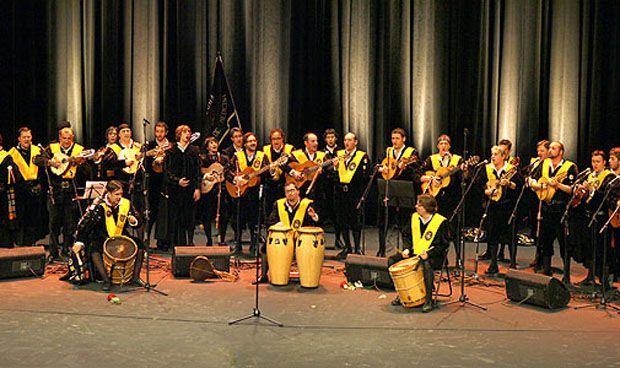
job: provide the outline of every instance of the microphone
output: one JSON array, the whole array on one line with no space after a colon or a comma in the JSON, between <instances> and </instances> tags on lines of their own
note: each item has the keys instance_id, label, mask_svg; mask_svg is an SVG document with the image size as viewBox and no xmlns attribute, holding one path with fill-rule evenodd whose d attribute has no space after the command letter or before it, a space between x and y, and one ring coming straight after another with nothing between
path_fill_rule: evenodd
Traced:
<instances>
[{"instance_id":1,"label":"microphone","mask_svg":"<svg viewBox=\"0 0 620 368\"><path fill-rule=\"evenodd\" d=\"M151 123L145 118L143 118L143 125L150 125Z\"/></svg>"},{"instance_id":2,"label":"microphone","mask_svg":"<svg viewBox=\"0 0 620 368\"><path fill-rule=\"evenodd\" d=\"M485 161L480 162L474 166L476 167L474 168L477 168L481 166L485 165L489 163L489 160L487 159L483 160Z\"/></svg>"},{"instance_id":3,"label":"microphone","mask_svg":"<svg viewBox=\"0 0 620 368\"><path fill-rule=\"evenodd\" d=\"M259 200L261 200L263 195L263 184L260 184L259 189L259 195L258 193Z\"/></svg>"}]
</instances>

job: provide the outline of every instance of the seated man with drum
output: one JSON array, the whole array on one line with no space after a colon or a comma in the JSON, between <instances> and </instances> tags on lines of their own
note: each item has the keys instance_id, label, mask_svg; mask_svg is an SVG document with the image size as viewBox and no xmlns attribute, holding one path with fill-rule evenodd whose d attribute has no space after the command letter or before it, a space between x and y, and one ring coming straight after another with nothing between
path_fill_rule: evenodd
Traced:
<instances>
[{"instance_id":1,"label":"seated man with drum","mask_svg":"<svg viewBox=\"0 0 620 368\"><path fill-rule=\"evenodd\" d=\"M266 222L269 228L277 223L292 230L296 231L303 226L317 226L320 217L313 207L313 201L308 198L301 199L300 195L300 191L297 187L294 182L290 182L284 186L285 197L278 200L274 203L272 211ZM266 249L263 249L262 273L259 282L268 282L267 277Z\"/></svg>"},{"instance_id":2,"label":"seated man with drum","mask_svg":"<svg viewBox=\"0 0 620 368\"><path fill-rule=\"evenodd\" d=\"M388 266L392 266L413 256L418 257L423 268L424 285L426 290L425 301L422 310L424 312L430 312L433 308L432 295L434 276L434 270L441 268L445 253L449 246L448 223L445 217L437 213L438 207L436 199L432 196L428 194L422 194L417 197L417 201L415 206L416 212L411 217L411 226L405 229L407 236L411 236L412 240L413 248L409 248L388 258ZM396 305L401 302L400 295L391 304Z\"/></svg>"},{"instance_id":3,"label":"seated man with drum","mask_svg":"<svg viewBox=\"0 0 620 368\"><path fill-rule=\"evenodd\" d=\"M64 278L79 283L85 281L86 258L88 254L99 277L103 281L102 290L106 291L110 289L111 281L116 284L129 284L138 285L143 256L142 242L138 239L127 235L128 227L136 228L140 226L139 217L129 200L123 197L123 184L117 180L112 180L107 183L105 194L101 200L95 200L78 224L77 236L69 264L69 274Z\"/></svg>"}]
</instances>

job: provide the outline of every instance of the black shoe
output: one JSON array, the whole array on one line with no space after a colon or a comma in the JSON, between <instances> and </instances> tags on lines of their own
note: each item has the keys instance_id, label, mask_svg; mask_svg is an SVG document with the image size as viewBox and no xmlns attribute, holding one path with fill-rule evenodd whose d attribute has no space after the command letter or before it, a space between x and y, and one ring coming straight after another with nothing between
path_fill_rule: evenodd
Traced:
<instances>
[{"instance_id":1,"label":"black shoe","mask_svg":"<svg viewBox=\"0 0 620 368\"><path fill-rule=\"evenodd\" d=\"M595 285L595 281L594 279L590 277L587 277L581 281L578 282L574 285L581 287L586 287L593 286Z\"/></svg>"},{"instance_id":2,"label":"black shoe","mask_svg":"<svg viewBox=\"0 0 620 368\"><path fill-rule=\"evenodd\" d=\"M344 249L339 253L338 254L338 259L339 259L343 260L347 258L347 256L349 253L350 252L346 249Z\"/></svg>"},{"instance_id":3,"label":"black shoe","mask_svg":"<svg viewBox=\"0 0 620 368\"><path fill-rule=\"evenodd\" d=\"M104 280L102 284L102 291L110 291L111 287L111 282L108 278L108 280Z\"/></svg>"},{"instance_id":4,"label":"black shoe","mask_svg":"<svg viewBox=\"0 0 620 368\"><path fill-rule=\"evenodd\" d=\"M377 252L376 257L385 257L385 251L381 251L381 250Z\"/></svg>"},{"instance_id":5,"label":"black shoe","mask_svg":"<svg viewBox=\"0 0 620 368\"><path fill-rule=\"evenodd\" d=\"M394 306L396 306L401 305L400 296L398 295L397 294L396 298L391 301L391 305Z\"/></svg>"},{"instance_id":6,"label":"black shoe","mask_svg":"<svg viewBox=\"0 0 620 368\"><path fill-rule=\"evenodd\" d=\"M489 260L491 258L488 252L485 252L479 256L478 259L481 260Z\"/></svg>"},{"instance_id":7,"label":"black shoe","mask_svg":"<svg viewBox=\"0 0 620 368\"><path fill-rule=\"evenodd\" d=\"M71 272L68 272L63 275L64 276L59 277L59 280L62 281L68 281L71 277Z\"/></svg>"},{"instance_id":8,"label":"black shoe","mask_svg":"<svg viewBox=\"0 0 620 368\"><path fill-rule=\"evenodd\" d=\"M265 284L269 283L269 281L267 277L261 276L258 279L252 282L252 285L261 284Z\"/></svg>"},{"instance_id":9,"label":"black shoe","mask_svg":"<svg viewBox=\"0 0 620 368\"><path fill-rule=\"evenodd\" d=\"M423 305L422 310L423 313L427 313L431 312L434 308L433 302L432 301L428 301Z\"/></svg>"},{"instance_id":10,"label":"black shoe","mask_svg":"<svg viewBox=\"0 0 620 368\"><path fill-rule=\"evenodd\" d=\"M514 270L518 269L518 265L516 264L517 263L511 262L509 266L510 269L516 269Z\"/></svg>"},{"instance_id":11,"label":"black shoe","mask_svg":"<svg viewBox=\"0 0 620 368\"><path fill-rule=\"evenodd\" d=\"M498 273L499 273L499 267L498 269L497 265L490 265L485 272L485 274L490 275L494 275Z\"/></svg>"}]
</instances>

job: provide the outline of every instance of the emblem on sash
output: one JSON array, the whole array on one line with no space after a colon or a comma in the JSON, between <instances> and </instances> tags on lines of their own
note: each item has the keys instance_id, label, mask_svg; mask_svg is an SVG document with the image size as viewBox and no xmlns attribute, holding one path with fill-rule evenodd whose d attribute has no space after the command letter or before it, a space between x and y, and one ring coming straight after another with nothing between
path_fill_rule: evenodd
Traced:
<instances>
[{"instance_id":1,"label":"emblem on sash","mask_svg":"<svg viewBox=\"0 0 620 368\"><path fill-rule=\"evenodd\" d=\"M300 227L301 225L301 224L300 220L294 220L293 224L292 225L293 228L296 229Z\"/></svg>"},{"instance_id":2,"label":"emblem on sash","mask_svg":"<svg viewBox=\"0 0 620 368\"><path fill-rule=\"evenodd\" d=\"M433 234L433 232L431 231L427 231L424 236L424 237L426 240L430 240L432 238Z\"/></svg>"}]
</instances>

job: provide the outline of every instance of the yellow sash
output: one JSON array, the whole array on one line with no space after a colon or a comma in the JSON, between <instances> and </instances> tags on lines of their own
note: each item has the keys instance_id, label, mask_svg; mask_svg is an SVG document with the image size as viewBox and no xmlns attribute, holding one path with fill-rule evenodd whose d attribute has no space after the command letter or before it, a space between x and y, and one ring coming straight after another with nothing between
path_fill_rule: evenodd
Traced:
<instances>
[{"instance_id":1,"label":"yellow sash","mask_svg":"<svg viewBox=\"0 0 620 368\"><path fill-rule=\"evenodd\" d=\"M495 171L493 165L491 164L487 164L486 167L486 172L488 181L500 179L495 175ZM509 163L506 166L506 168L503 173L505 173L511 170L514 166Z\"/></svg>"},{"instance_id":2,"label":"yellow sash","mask_svg":"<svg viewBox=\"0 0 620 368\"><path fill-rule=\"evenodd\" d=\"M271 145L267 145L263 147L263 152L269 161L269 163L272 163L273 161L271 154ZM290 155L294 148L293 146L289 144L285 144L283 151L285 153ZM273 178L273 180L279 180L280 177L282 173L282 170L278 167L276 167L276 172Z\"/></svg>"},{"instance_id":3,"label":"yellow sash","mask_svg":"<svg viewBox=\"0 0 620 368\"><path fill-rule=\"evenodd\" d=\"M411 156L414 152L414 148L412 147L406 147L404 151L399 159L406 158L410 158ZM386 157L389 157L393 159L396 159L394 147L387 147L386 152Z\"/></svg>"},{"instance_id":4,"label":"yellow sash","mask_svg":"<svg viewBox=\"0 0 620 368\"><path fill-rule=\"evenodd\" d=\"M542 170L542 177L547 178L545 179L550 179L549 172L550 174L551 163L551 159L548 158L544 160ZM554 176L557 176L568 171L572 165L574 165L575 164L570 161L566 160L564 162L559 169L555 172Z\"/></svg>"},{"instance_id":5,"label":"yellow sash","mask_svg":"<svg viewBox=\"0 0 620 368\"><path fill-rule=\"evenodd\" d=\"M117 159L119 155L123 148L118 144L113 144L107 147L111 148L114 153L115 153L117 157Z\"/></svg>"},{"instance_id":6,"label":"yellow sash","mask_svg":"<svg viewBox=\"0 0 620 368\"><path fill-rule=\"evenodd\" d=\"M350 183L356 172L365 154L362 150L357 150L355 155L350 161L348 165L345 164L345 160L343 159L340 160L338 166L338 171L340 183L346 184ZM336 153L339 158L345 156L345 150L340 150Z\"/></svg>"},{"instance_id":7,"label":"yellow sash","mask_svg":"<svg viewBox=\"0 0 620 368\"><path fill-rule=\"evenodd\" d=\"M434 214L427 226L425 233L421 235L420 217L418 213L414 213L411 218L411 224L412 238L414 254L418 255L429 249L440 226L446 219L446 218L439 214Z\"/></svg>"},{"instance_id":8,"label":"yellow sash","mask_svg":"<svg viewBox=\"0 0 620 368\"><path fill-rule=\"evenodd\" d=\"M292 152L293 157L294 156L298 163L303 164L308 161L308 159L303 149L299 149ZM325 156L325 152L319 151L318 150L315 154L314 160L313 161L320 164L324 161Z\"/></svg>"},{"instance_id":9,"label":"yellow sash","mask_svg":"<svg viewBox=\"0 0 620 368\"><path fill-rule=\"evenodd\" d=\"M290 227L294 230L298 230L303 225L303 221L305 217L308 207L313 201L307 198L303 198L300 203L294 215L292 226L288 214L286 210L286 198L281 199L277 200L277 205L280 222L282 222L285 226Z\"/></svg>"},{"instance_id":10,"label":"yellow sash","mask_svg":"<svg viewBox=\"0 0 620 368\"><path fill-rule=\"evenodd\" d=\"M431 162L433 167L433 171L437 171L441 166L442 168L441 162L441 158L439 154L435 154L431 155ZM453 154L451 158L448 166L455 167L456 167L461 159L461 156L457 155L458 154Z\"/></svg>"},{"instance_id":11,"label":"yellow sash","mask_svg":"<svg viewBox=\"0 0 620 368\"><path fill-rule=\"evenodd\" d=\"M593 189L596 191L598 191L602 183L603 183L607 176L613 174L610 170L606 169L605 169L595 178L594 179L593 173L590 173L587 178L587 182L592 183ZM589 203L593 196L589 196L586 202Z\"/></svg>"},{"instance_id":12,"label":"yellow sash","mask_svg":"<svg viewBox=\"0 0 620 368\"><path fill-rule=\"evenodd\" d=\"M112 209L104 202L101 203L105 211L105 219L106 229L109 237L118 236L122 235L125 223L127 219L130 208L130 201L125 198L121 198L118 213L117 220L115 223L114 217L112 213Z\"/></svg>"},{"instance_id":13,"label":"yellow sash","mask_svg":"<svg viewBox=\"0 0 620 368\"><path fill-rule=\"evenodd\" d=\"M6 150L1 150L0 153L0 165L2 164L5 159L5 158L9 156L9 152L5 151Z\"/></svg>"},{"instance_id":14,"label":"yellow sash","mask_svg":"<svg viewBox=\"0 0 620 368\"><path fill-rule=\"evenodd\" d=\"M31 145L30 150L30 159L29 163L26 163L23 157L18 150L14 147L9 150L9 153L12 157L14 162L18 168L24 180L28 181L37 179L38 173L38 166L33 163L33 157L41 154L41 150L38 146Z\"/></svg>"},{"instance_id":15,"label":"yellow sash","mask_svg":"<svg viewBox=\"0 0 620 368\"><path fill-rule=\"evenodd\" d=\"M239 170L241 171L245 170L248 166L247 159L246 160L245 150L241 151L235 152L239 166ZM262 167L262 163L265 156L263 151L256 151L254 160L252 166L254 170L258 170Z\"/></svg>"},{"instance_id":16,"label":"yellow sash","mask_svg":"<svg viewBox=\"0 0 620 368\"><path fill-rule=\"evenodd\" d=\"M77 171L77 165L72 165L63 175L63 179L73 179ZM84 147L76 143L75 142L71 153L71 157L75 157L79 155L83 151ZM59 153L63 153L63 152L59 143L50 143L50 149L53 154Z\"/></svg>"}]
</instances>

